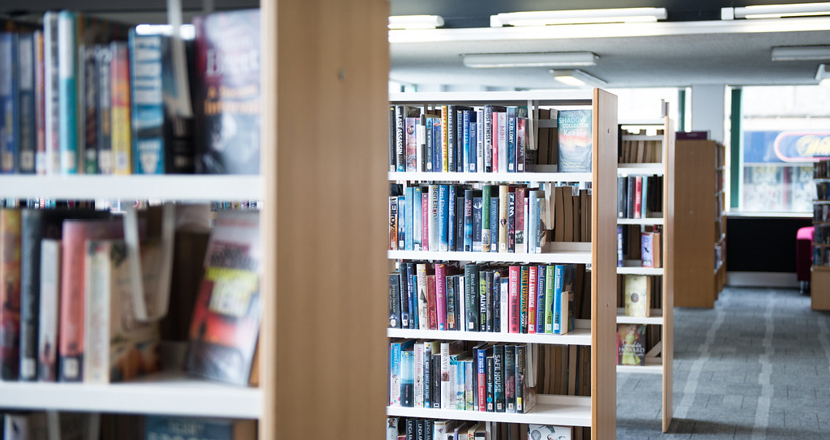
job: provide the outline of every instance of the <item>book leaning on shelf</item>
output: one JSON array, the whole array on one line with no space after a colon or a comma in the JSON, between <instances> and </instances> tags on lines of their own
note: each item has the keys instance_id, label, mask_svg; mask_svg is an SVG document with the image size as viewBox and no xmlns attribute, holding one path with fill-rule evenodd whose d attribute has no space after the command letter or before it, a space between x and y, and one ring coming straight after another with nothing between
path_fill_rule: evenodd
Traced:
<instances>
[{"instance_id":1,"label":"book leaning on shelf","mask_svg":"<svg viewBox=\"0 0 830 440\"><path fill-rule=\"evenodd\" d=\"M514 423L492 423L468 421L399 417L388 417L386 421L386 440L417 440L421 439L462 440L497 439L542 440L542 439L571 440L573 428L565 426L535 425L529 425Z\"/></svg>"}]
</instances>

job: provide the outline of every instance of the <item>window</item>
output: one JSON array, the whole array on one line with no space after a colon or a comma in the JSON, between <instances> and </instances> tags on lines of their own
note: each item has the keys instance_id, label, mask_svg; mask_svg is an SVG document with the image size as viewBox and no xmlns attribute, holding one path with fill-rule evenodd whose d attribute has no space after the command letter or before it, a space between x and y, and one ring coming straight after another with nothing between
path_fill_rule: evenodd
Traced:
<instances>
[{"instance_id":1,"label":"window","mask_svg":"<svg viewBox=\"0 0 830 440\"><path fill-rule=\"evenodd\" d=\"M811 212L814 189L812 182L812 157L830 155L830 109L826 104L830 99L830 87L810 86L744 87L742 94L742 147L740 157L740 176L736 176L740 183L740 210L747 212Z\"/></svg>"}]
</instances>

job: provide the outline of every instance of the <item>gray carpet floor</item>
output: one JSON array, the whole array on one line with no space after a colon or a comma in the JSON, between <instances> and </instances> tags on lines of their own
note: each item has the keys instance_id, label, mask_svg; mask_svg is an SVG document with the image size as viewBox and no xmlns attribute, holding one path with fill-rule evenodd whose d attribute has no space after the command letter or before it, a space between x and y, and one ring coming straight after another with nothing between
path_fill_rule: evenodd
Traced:
<instances>
[{"instance_id":1,"label":"gray carpet floor","mask_svg":"<svg viewBox=\"0 0 830 440\"><path fill-rule=\"evenodd\" d=\"M830 439L830 314L811 311L809 297L800 295L797 290L744 288L725 288L713 310L674 309L674 417L668 433L661 433L661 375L637 374L617 374L617 439Z\"/></svg>"}]
</instances>

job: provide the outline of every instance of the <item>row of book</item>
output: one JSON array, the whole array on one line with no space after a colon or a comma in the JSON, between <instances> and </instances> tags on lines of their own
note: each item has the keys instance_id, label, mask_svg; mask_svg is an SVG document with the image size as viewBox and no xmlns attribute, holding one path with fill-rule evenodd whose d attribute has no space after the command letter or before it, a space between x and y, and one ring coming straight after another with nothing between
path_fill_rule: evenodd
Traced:
<instances>
[{"instance_id":1,"label":"row of book","mask_svg":"<svg viewBox=\"0 0 830 440\"><path fill-rule=\"evenodd\" d=\"M817 200L821 201L825 201L830 200L830 182L825 181L821 181L816 183L816 190Z\"/></svg>"},{"instance_id":2,"label":"row of book","mask_svg":"<svg viewBox=\"0 0 830 440\"><path fill-rule=\"evenodd\" d=\"M822 244L820 245L830 244L830 226L815 226L814 231L813 244Z\"/></svg>"},{"instance_id":3,"label":"row of book","mask_svg":"<svg viewBox=\"0 0 830 440\"><path fill-rule=\"evenodd\" d=\"M0 33L0 124L3 135L0 141L0 173L85 174L237 173L258 174L259 162L259 10L240 10L195 17L195 38L173 38L169 29L134 27L70 11L49 11L44 14L42 28L25 23L3 22L6 32ZM226 45L229 36L236 44Z\"/></svg>"},{"instance_id":4,"label":"row of book","mask_svg":"<svg viewBox=\"0 0 830 440\"><path fill-rule=\"evenodd\" d=\"M663 252L662 248L663 237L662 226L658 225L647 225L643 226L635 225L617 225L617 267L625 267L636 266L652 268L663 268Z\"/></svg>"},{"instance_id":5,"label":"row of book","mask_svg":"<svg viewBox=\"0 0 830 440\"><path fill-rule=\"evenodd\" d=\"M830 247L819 247L817 246L813 248L813 259L812 266L830 266Z\"/></svg>"},{"instance_id":6,"label":"row of book","mask_svg":"<svg viewBox=\"0 0 830 440\"><path fill-rule=\"evenodd\" d=\"M469 411L515 413L528 413L535 405L536 365L537 346L525 344L514 345L482 343L471 347L467 341L439 342L429 342L410 340L395 340L390 343L389 386L389 406L398 407L430 408Z\"/></svg>"},{"instance_id":7,"label":"row of book","mask_svg":"<svg viewBox=\"0 0 830 440\"><path fill-rule=\"evenodd\" d=\"M394 184L390 188L389 207L389 250L525 253L548 253L550 242L585 242L591 240L591 190L572 186L556 186L549 184L534 188L523 185L452 185L440 184L420 186L405 186Z\"/></svg>"},{"instance_id":8,"label":"row of book","mask_svg":"<svg viewBox=\"0 0 830 440\"><path fill-rule=\"evenodd\" d=\"M617 200L618 218L625 219L645 219L654 214L662 215L663 207L663 176L646 176L632 175L618 177L617 188Z\"/></svg>"},{"instance_id":9,"label":"row of book","mask_svg":"<svg viewBox=\"0 0 830 440\"><path fill-rule=\"evenodd\" d=\"M191 286L181 287L173 276L177 217L194 223L193 211L203 213L202 225L206 230L210 222L208 205L195 209L165 205L141 211L129 210L122 215L82 208L36 209L0 208L0 276L4 281L0 286L0 324L4 336L0 340L0 380L104 383L126 381L161 369L159 344L161 337L160 327L170 304L171 283L183 289L198 290L198 297L186 307L192 317L185 369L196 375L241 384L248 384L258 332L259 313L258 298L258 213L250 211L224 211L217 217L210 241L201 255L189 255L197 275ZM227 368L226 358L231 350L238 359L233 363L237 368ZM234 286L234 292L226 292L228 284Z\"/></svg>"},{"instance_id":10,"label":"row of book","mask_svg":"<svg viewBox=\"0 0 830 440\"><path fill-rule=\"evenodd\" d=\"M813 222L830 222L830 204L814 204L813 207L814 212L813 215Z\"/></svg>"},{"instance_id":11,"label":"row of book","mask_svg":"<svg viewBox=\"0 0 830 440\"><path fill-rule=\"evenodd\" d=\"M543 110L534 120L527 107L488 105L474 107L438 104L425 106L389 105L389 170L393 172L505 172L510 173L549 170L543 165L558 164L558 172L592 172L592 110ZM531 137L531 123L540 129ZM551 125L558 129L551 132ZM555 124L549 119L553 115Z\"/></svg>"},{"instance_id":12,"label":"row of book","mask_svg":"<svg viewBox=\"0 0 830 440\"><path fill-rule=\"evenodd\" d=\"M817 179L826 179L830 178L830 160L821 160L814 162L814 172L813 177Z\"/></svg>"},{"instance_id":13,"label":"row of book","mask_svg":"<svg viewBox=\"0 0 830 440\"><path fill-rule=\"evenodd\" d=\"M581 307L583 302L582 282L585 278L583 265L517 265L511 266L483 265L472 263L460 267L450 263L424 263L400 262L398 271L389 275L389 327L406 329L543 334L565 334L574 329L575 307Z\"/></svg>"},{"instance_id":14,"label":"row of book","mask_svg":"<svg viewBox=\"0 0 830 440\"><path fill-rule=\"evenodd\" d=\"M54 412L35 411L0 414L0 440L154 440L177 439L200 440L255 440L257 435L257 422L253 420L238 420L214 418L198 418L150 415L146 416L112 414Z\"/></svg>"},{"instance_id":15,"label":"row of book","mask_svg":"<svg viewBox=\"0 0 830 440\"><path fill-rule=\"evenodd\" d=\"M658 140L647 140L643 139L633 140L624 139L626 135L631 135L646 136L645 130L640 130L638 133L622 132L622 139L620 143L618 158L618 163L661 163L663 159L663 154L662 141ZM658 130L658 135L662 135L662 130Z\"/></svg>"},{"instance_id":16,"label":"row of book","mask_svg":"<svg viewBox=\"0 0 830 440\"><path fill-rule=\"evenodd\" d=\"M535 424L527 425L511 423L481 422L416 418L388 417L386 424L386 440L539 440L543 439L562 440L574 440L574 428L567 426L539 425Z\"/></svg>"}]
</instances>

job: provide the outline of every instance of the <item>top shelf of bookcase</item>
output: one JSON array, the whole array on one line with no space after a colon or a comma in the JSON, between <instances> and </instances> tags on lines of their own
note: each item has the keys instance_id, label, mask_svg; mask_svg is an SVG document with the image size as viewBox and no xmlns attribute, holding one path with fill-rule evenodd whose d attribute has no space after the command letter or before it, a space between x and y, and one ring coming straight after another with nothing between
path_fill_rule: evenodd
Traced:
<instances>
[{"instance_id":1,"label":"top shelf of bookcase","mask_svg":"<svg viewBox=\"0 0 830 440\"><path fill-rule=\"evenodd\" d=\"M397 104L410 104L414 105L425 104L455 104L478 105L491 104L524 106L530 101L534 101L541 105L582 106L588 106L592 104L593 96L593 90L572 90L537 92L528 92L524 91L514 92L449 92L427 93L390 93L389 98L390 103Z\"/></svg>"},{"instance_id":2,"label":"top shelf of bookcase","mask_svg":"<svg viewBox=\"0 0 830 440\"><path fill-rule=\"evenodd\" d=\"M0 198L37 198L78 200L87 199L143 199L205 201L203 200L260 200L262 195L262 183L259 175L131 175L127 176L105 175L65 175L53 176L31 175L1 175L0 180Z\"/></svg>"},{"instance_id":3,"label":"top shelf of bookcase","mask_svg":"<svg viewBox=\"0 0 830 440\"><path fill-rule=\"evenodd\" d=\"M456 183L475 182L588 182L592 181L592 173L551 173L541 172L507 173L503 172L497 173L434 172L389 172L388 177L389 181L437 181L441 182L448 181Z\"/></svg>"},{"instance_id":4,"label":"top shelf of bookcase","mask_svg":"<svg viewBox=\"0 0 830 440\"><path fill-rule=\"evenodd\" d=\"M658 125L663 126L666 122L665 118L660 118L656 119L640 119L620 120L617 125L626 126L645 126Z\"/></svg>"}]
</instances>

